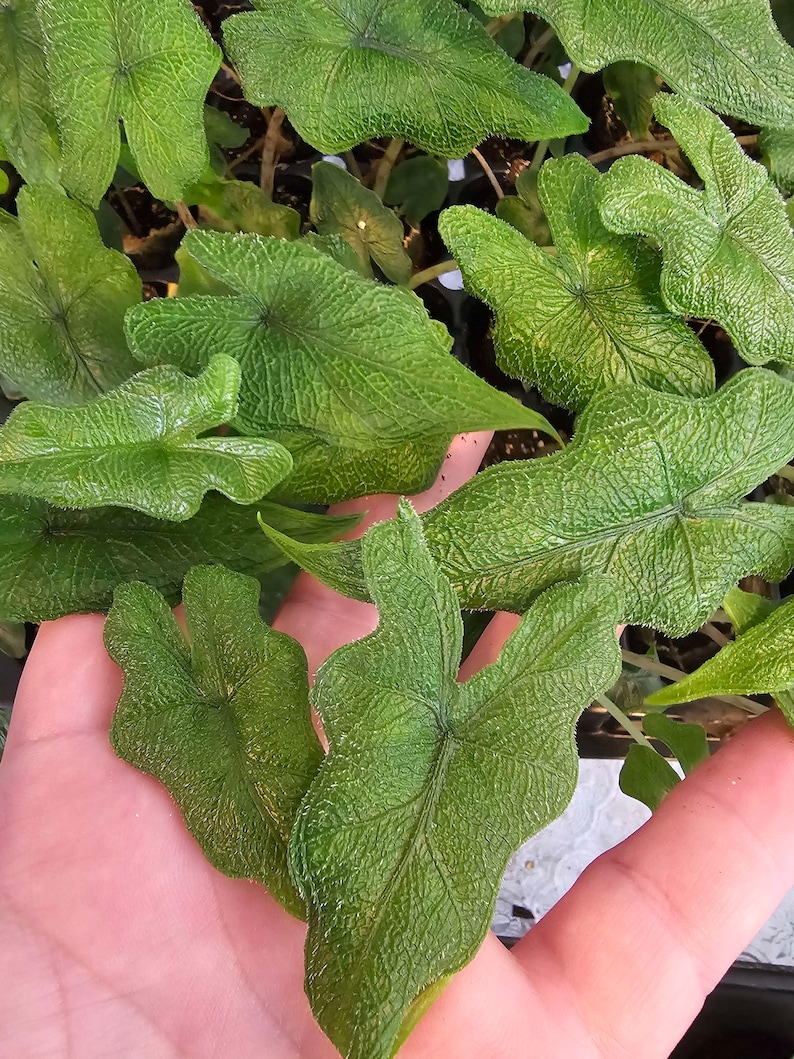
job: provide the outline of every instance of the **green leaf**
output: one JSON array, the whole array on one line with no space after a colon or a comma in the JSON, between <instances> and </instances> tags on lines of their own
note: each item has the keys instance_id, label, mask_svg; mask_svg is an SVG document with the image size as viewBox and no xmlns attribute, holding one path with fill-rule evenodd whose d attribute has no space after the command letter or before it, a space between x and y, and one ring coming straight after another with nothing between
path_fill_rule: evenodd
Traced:
<instances>
[{"instance_id":1,"label":"green leaf","mask_svg":"<svg viewBox=\"0 0 794 1059\"><path fill-rule=\"evenodd\" d=\"M659 713L649 713L644 717L643 727L646 734L666 744L683 769L685 775L689 775L697 766L710 757L705 730L700 725L680 722Z\"/></svg>"},{"instance_id":2,"label":"green leaf","mask_svg":"<svg viewBox=\"0 0 794 1059\"><path fill-rule=\"evenodd\" d=\"M661 282L662 297L672 311L718 321L730 335L742 357L750 363L780 362L794 363L790 337L794 324L794 238L782 200L764 167L749 158L720 119L695 103L669 94L659 94L654 105L658 119L670 129L704 180L705 188L699 192L654 162L638 157L619 159L600 183L601 211L605 226L620 233L640 232L661 243L664 259Z\"/></svg>"},{"instance_id":3,"label":"green leaf","mask_svg":"<svg viewBox=\"0 0 794 1059\"><path fill-rule=\"evenodd\" d=\"M531 141L585 131L588 120L558 85L512 61L474 18L450 0L352 0L342 7L331 0L256 0L256 11L234 15L224 23L225 45L242 78L246 98L258 106L282 106L302 138L325 154L340 153L374 136L397 135L425 151L450 159L464 156L488 135L498 133Z\"/></svg>"},{"instance_id":4,"label":"green leaf","mask_svg":"<svg viewBox=\"0 0 794 1059\"><path fill-rule=\"evenodd\" d=\"M196 513L207 490L216 489L238 503L250 503L266 494L292 468L289 452L270 440L229 437L201 437L203 433L228 421L234 415L240 372L238 363L219 353L198 379L189 379L167 365L142 372L111 393L83 406L64 408L28 402L17 408L0 431L0 492L37 497L63 507L88 508L108 504L136 509L154 517L181 521Z\"/></svg>"},{"instance_id":5,"label":"green leaf","mask_svg":"<svg viewBox=\"0 0 794 1059\"><path fill-rule=\"evenodd\" d=\"M305 654L296 641L267 627L258 616L258 581L219 567L192 568L185 579L183 596L189 646L167 603L156 591L140 583L119 586L104 630L107 650L124 672L124 689L111 725L111 743L120 757L162 781L179 805L187 826L212 864L227 875L258 880L289 912L302 917L304 907L291 881L287 865L287 841L301 801L322 759L322 750L313 729L308 702L308 678Z\"/></svg>"},{"instance_id":6,"label":"green leaf","mask_svg":"<svg viewBox=\"0 0 794 1059\"><path fill-rule=\"evenodd\" d=\"M523 17L516 17L505 24L492 38L504 49L511 58L517 58L526 41L526 36ZM491 20L478 4L472 2L465 5L481 24L487 25Z\"/></svg>"},{"instance_id":7,"label":"green leaf","mask_svg":"<svg viewBox=\"0 0 794 1059\"><path fill-rule=\"evenodd\" d=\"M177 297L187 297L197 295L231 295L235 293L225 284L216 279L193 258L181 244L175 253L175 259L179 269L179 277L177 289Z\"/></svg>"},{"instance_id":8,"label":"green leaf","mask_svg":"<svg viewBox=\"0 0 794 1059\"><path fill-rule=\"evenodd\" d=\"M794 124L794 54L775 28L767 0L733 0L728 6L721 0L526 0L525 6L553 24L570 58L586 72L595 72L612 63L627 60L643 63L655 70L671 88L718 110L754 123L785 127ZM516 0L487 0L480 5L492 16L512 12Z\"/></svg>"},{"instance_id":9,"label":"green leaf","mask_svg":"<svg viewBox=\"0 0 794 1059\"><path fill-rule=\"evenodd\" d=\"M13 658L23 658L27 652L24 624L4 621L0 620L0 652Z\"/></svg>"},{"instance_id":10,"label":"green leaf","mask_svg":"<svg viewBox=\"0 0 794 1059\"><path fill-rule=\"evenodd\" d=\"M791 567L794 550L794 508L740 500L783 464L794 449L794 386L769 371L748 368L710 397L699 400L660 394L643 387L627 387L597 396L579 417L575 437L565 450L540 459L502 463L481 473L423 517L428 547L457 590L464 608L523 612L535 596L553 583L593 571L607 573L621 584L624 600L621 621L652 626L674 637L699 629L738 579L753 572L779 581ZM343 594L365 599L358 542L307 547L273 538L291 559Z\"/></svg>"},{"instance_id":11,"label":"green leaf","mask_svg":"<svg viewBox=\"0 0 794 1059\"><path fill-rule=\"evenodd\" d=\"M412 274L412 261L403 247L404 227L393 211L387 208L376 194L363 186L355 177L332 163L320 162L312 167L312 195L310 207L311 220L320 235L341 235L356 252L362 274L371 275L370 258L378 265L386 277L398 284L407 284Z\"/></svg>"},{"instance_id":12,"label":"green leaf","mask_svg":"<svg viewBox=\"0 0 794 1059\"><path fill-rule=\"evenodd\" d=\"M504 869L514 849L564 811L573 793L578 769L573 727L580 713L620 672L614 627L618 604L610 581L599 578L554 588L529 611L495 663L461 686L456 681L462 645L462 622L453 589L429 556L417 517L404 501L396 520L373 528L364 540L364 569L381 617L377 632L336 652L319 670L313 694L329 743L329 752L304 800L291 841L291 866L309 907L309 933L306 946L306 987L316 1018L341 1053L350 1059L384 1059L392 1055L402 1025L425 990L458 970L474 956L487 931Z\"/></svg>"},{"instance_id":13,"label":"green leaf","mask_svg":"<svg viewBox=\"0 0 794 1059\"><path fill-rule=\"evenodd\" d=\"M503 222L471 206L453 207L444 213L438 228L462 270L467 289L487 302L497 313L494 340L498 363L505 372L536 386L547 400L579 411L598 392L629 382L641 382L663 391L701 396L714 389L714 369L710 356L688 327L668 311L658 295L659 257L634 236L614 236L606 230L599 217L596 201L598 184L604 179L582 156L572 155L558 161L549 161L540 172L539 191L559 255L550 255Z\"/></svg>"},{"instance_id":14,"label":"green leaf","mask_svg":"<svg viewBox=\"0 0 794 1059\"><path fill-rule=\"evenodd\" d=\"M643 745L632 745L629 750L619 775L619 787L623 793L645 804L652 812L656 811L666 795L680 783L680 777L670 763L653 749Z\"/></svg>"},{"instance_id":15,"label":"green leaf","mask_svg":"<svg viewBox=\"0 0 794 1059\"><path fill-rule=\"evenodd\" d=\"M759 595L755 593L745 591L736 586L729 590L721 604L737 634L741 634L763 621L777 608L778 602Z\"/></svg>"},{"instance_id":16,"label":"green leaf","mask_svg":"<svg viewBox=\"0 0 794 1059\"><path fill-rule=\"evenodd\" d=\"M257 524L257 512L285 533L308 542L328 541L353 527L359 518L331 518L282 507L266 501L252 506L238 506L216 493L210 493L193 519L178 523L153 519L140 513L117 508L98 508L86 511L59 510L42 501L16 496L0 496L0 546L5 561L0 566L0 615L8 620L40 622L76 612L106 611L110 606L116 586L131 581L142 581L164 594L171 605L177 603L183 578L190 568L199 563L222 564L249 575L262 576L285 563L283 552L263 536Z\"/></svg>"},{"instance_id":17,"label":"green leaf","mask_svg":"<svg viewBox=\"0 0 794 1059\"><path fill-rule=\"evenodd\" d=\"M538 188L539 172L526 167L519 175L515 185L517 196L506 196L498 200L496 207L496 215L540 246L548 246L553 242L546 214L540 201Z\"/></svg>"},{"instance_id":18,"label":"green leaf","mask_svg":"<svg viewBox=\"0 0 794 1059\"><path fill-rule=\"evenodd\" d=\"M445 162L429 155L417 155L402 162L392 170L384 195L384 202L389 205L397 206L407 222L412 227L417 228L429 214L441 209L447 197L449 186L448 168Z\"/></svg>"},{"instance_id":19,"label":"green leaf","mask_svg":"<svg viewBox=\"0 0 794 1059\"><path fill-rule=\"evenodd\" d=\"M612 63L603 73L604 88L611 98L618 116L634 139L639 141L645 138L648 134L653 115L653 100L659 89L659 81L654 71L644 64L628 61Z\"/></svg>"},{"instance_id":20,"label":"green leaf","mask_svg":"<svg viewBox=\"0 0 794 1059\"><path fill-rule=\"evenodd\" d=\"M761 150L763 162L775 183L786 192L794 192L794 129L778 130L768 128L761 131L759 139L759 146Z\"/></svg>"},{"instance_id":21,"label":"green leaf","mask_svg":"<svg viewBox=\"0 0 794 1059\"><path fill-rule=\"evenodd\" d=\"M141 283L131 262L122 254L104 247L92 212L58 192L41 187L23 187L17 197L18 220L0 210L0 254L4 263L0 278L0 371L12 378L28 398L72 405L88 400L126 380L139 369L124 339L123 318L126 310L141 300Z\"/></svg>"},{"instance_id":22,"label":"green leaf","mask_svg":"<svg viewBox=\"0 0 794 1059\"><path fill-rule=\"evenodd\" d=\"M220 231L246 232L288 240L296 239L300 236L301 219L300 214L291 208L274 202L255 184L249 181L229 180L220 177L209 167L203 179L185 191L183 201L188 205L198 205L201 222Z\"/></svg>"},{"instance_id":23,"label":"green leaf","mask_svg":"<svg viewBox=\"0 0 794 1059\"><path fill-rule=\"evenodd\" d=\"M57 125L52 107L42 36L34 0L14 0L0 5L0 135L3 147L3 158L11 161L27 182L59 186L59 151Z\"/></svg>"},{"instance_id":24,"label":"green leaf","mask_svg":"<svg viewBox=\"0 0 794 1059\"><path fill-rule=\"evenodd\" d=\"M95 207L111 182L119 158L120 140L119 119L123 120L125 134L140 173L155 198L171 201L180 199L184 190L199 179L209 162L203 111L206 92L220 64L221 50L213 43L187 0L106 0L101 4L86 4L81 0L39 0L38 9L44 34L52 95L61 136L63 179L72 194Z\"/></svg>"},{"instance_id":25,"label":"green leaf","mask_svg":"<svg viewBox=\"0 0 794 1059\"><path fill-rule=\"evenodd\" d=\"M445 328L431 320L418 297L361 278L305 243L190 231L182 244L211 274L241 293L235 298L161 299L134 307L127 315L127 335L138 358L150 364L165 358L192 374L200 369L218 349L238 359L244 377L234 426L243 432L277 438L303 432L322 442L358 449L390 448L429 436L451 435L457 431L520 426L554 432L543 418L485 384L447 353L452 342Z\"/></svg>"},{"instance_id":26,"label":"green leaf","mask_svg":"<svg viewBox=\"0 0 794 1059\"><path fill-rule=\"evenodd\" d=\"M316 250L335 261L349 270L360 274L360 263L357 253L349 243L339 235L330 235L322 236L310 230L302 240Z\"/></svg>"},{"instance_id":27,"label":"green leaf","mask_svg":"<svg viewBox=\"0 0 794 1059\"><path fill-rule=\"evenodd\" d=\"M790 597L764 620L738 636L736 640L727 644L712 658L686 677L654 693L647 700L650 704L665 706L716 695L734 694L749 695L768 693L775 694L781 708L790 724L794 727L794 698L789 694L794 688L794 597Z\"/></svg>"},{"instance_id":28,"label":"green leaf","mask_svg":"<svg viewBox=\"0 0 794 1059\"><path fill-rule=\"evenodd\" d=\"M212 166L220 175L226 171L226 159L221 148L237 149L243 146L249 138L250 131L236 123L229 114L213 106L205 104L203 115L205 131L209 146Z\"/></svg>"}]
</instances>

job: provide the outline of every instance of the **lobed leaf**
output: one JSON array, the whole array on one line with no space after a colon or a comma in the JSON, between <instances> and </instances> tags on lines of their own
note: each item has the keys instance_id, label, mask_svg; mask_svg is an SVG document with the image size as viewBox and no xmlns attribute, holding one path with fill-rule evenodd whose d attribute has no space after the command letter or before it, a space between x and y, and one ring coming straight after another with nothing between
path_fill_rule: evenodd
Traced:
<instances>
[{"instance_id":1,"label":"lobed leaf","mask_svg":"<svg viewBox=\"0 0 794 1059\"><path fill-rule=\"evenodd\" d=\"M180 199L184 190L200 178L209 162L203 111L206 92L220 65L221 51L210 39L188 0L105 0L100 4L87 4L82 0L37 0L45 40L51 90L61 136L62 179L74 196L96 207L114 176L120 149L119 119L123 120L126 138L144 181L155 198L171 201Z\"/></svg>"},{"instance_id":2,"label":"lobed leaf","mask_svg":"<svg viewBox=\"0 0 794 1059\"><path fill-rule=\"evenodd\" d=\"M17 198L18 220L0 209L0 253L4 263L0 278L0 373L9 376L27 397L59 404L79 404L122 383L139 369L129 351L123 331L124 312L141 300L141 284L133 265L122 253L104 247L91 211L51 188L23 186Z\"/></svg>"},{"instance_id":3,"label":"lobed leaf","mask_svg":"<svg viewBox=\"0 0 794 1059\"><path fill-rule=\"evenodd\" d=\"M182 579L192 566L203 563L227 565L240 573L261 576L286 563L282 551L262 534L257 524L257 512L285 533L306 542L328 541L355 526L359 517L331 518L282 507L266 501L252 506L237 505L216 493L207 494L197 514L183 522L163 521L122 508L99 508L75 512L52 507L43 501L17 496L0 496L0 546L5 561L0 567L0 616L13 621L41 622L77 612L107 611L117 586L132 581L144 582L164 595L170 604L178 603Z\"/></svg>"},{"instance_id":4,"label":"lobed leaf","mask_svg":"<svg viewBox=\"0 0 794 1059\"><path fill-rule=\"evenodd\" d=\"M303 802L291 841L291 865L309 908L309 932L306 945L306 987L316 1018L342 1054L350 1059L380 1059L393 1055L403 1025L411 1025L431 994L475 955L487 931L504 869L514 849L561 813L573 794L578 769L573 726L592 697L615 681L620 667L615 631L618 602L608 579L596 578L552 589L529 611L496 662L462 685L455 683L462 647L462 621L453 588L439 571L423 541L420 522L404 501L396 520L376 527L364 538L364 570L380 615L377 632L336 652L319 670L313 696L329 742L329 752Z\"/></svg>"},{"instance_id":5,"label":"lobed leaf","mask_svg":"<svg viewBox=\"0 0 794 1059\"><path fill-rule=\"evenodd\" d=\"M462 157L488 135L498 133L529 140L563 136L587 129L587 119L557 84L514 63L473 17L451 0L353 0L343 5L334 0L256 0L255 11L234 15L224 23L224 44L241 75L246 98L259 107L282 106L302 138L327 155L342 152L372 137L390 135L402 136L422 150L448 158Z\"/></svg>"},{"instance_id":6,"label":"lobed leaf","mask_svg":"<svg viewBox=\"0 0 794 1059\"><path fill-rule=\"evenodd\" d=\"M789 571L794 555L794 508L740 500L785 462L794 450L794 386L769 371L748 368L710 397L698 400L663 394L633 385L595 397L578 419L575 437L566 449L546 458L498 464L481 473L423 517L428 548L458 592L463 608L523 612L536 595L552 584L591 572L608 574L619 583L623 596L622 622L652 626L674 637L697 630L739 578L756 572L775 582ZM271 538L293 560L338 591L359 599L368 596L361 572L360 542L305 546L271 533Z\"/></svg>"},{"instance_id":7,"label":"lobed leaf","mask_svg":"<svg viewBox=\"0 0 794 1059\"><path fill-rule=\"evenodd\" d=\"M524 7L542 16L554 26L570 58L585 71L594 72L621 60L640 62L655 70L671 88L718 110L754 123L785 127L794 125L794 53L777 31L767 0L672 0L525 0ZM516 0L487 0L480 5L491 15L513 13Z\"/></svg>"},{"instance_id":8,"label":"lobed leaf","mask_svg":"<svg viewBox=\"0 0 794 1059\"><path fill-rule=\"evenodd\" d=\"M398 284L407 284L412 274L412 262L403 246L404 233L402 224L392 210L388 209L374 192L366 188L351 175L332 163L320 162L312 167L312 195L310 207L311 220L320 235L341 235L357 253L361 274L371 276L370 258L376 263L387 278Z\"/></svg>"},{"instance_id":9,"label":"lobed leaf","mask_svg":"<svg viewBox=\"0 0 794 1059\"><path fill-rule=\"evenodd\" d=\"M680 97L659 94L654 105L658 119L670 129L698 171L706 186L699 192L651 161L637 157L619 159L600 184L602 219L608 228L622 233L639 232L660 242L664 257L661 284L662 297L672 311L718 321L729 334L742 357L753 365L770 361L794 364L790 335L794 326L794 238L782 199L763 166L749 158L720 119L698 105Z\"/></svg>"},{"instance_id":10,"label":"lobed leaf","mask_svg":"<svg viewBox=\"0 0 794 1059\"><path fill-rule=\"evenodd\" d=\"M451 340L444 327L432 321L417 296L365 280L303 241L291 243L248 236L192 231L185 236L184 247L214 276L240 293L236 298L161 299L134 307L127 315L127 334L135 354L147 364L166 360L193 374L219 349L236 358L242 367L240 406L233 423L241 432L277 438L302 433L324 443L352 449L390 448L430 436L452 435L456 431L520 426L554 432L546 420L480 380L449 355Z\"/></svg>"},{"instance_id":11,"label":"lobed leaf","mask_svg":"<svg viewBox=\"0 0 794 1059\"><path fill-rule=\"evenodd\" d=\"M216 489L238 503L251 503L269 491L291 468L291 458L285 448L270 440L229 437L201 437L203 433L228 421L235 412L240 370L234 359L218 354L198 379L189 379L168 365L142 372L111 393L83 406L63 408L27 402L16 409L0 431L0 492L37 497L62 507L89 508L108 504L137 509L156 518L183 520L196 513L207 490Z\"/></svg>"},{"instance_id":12,"label":"lobed leaf","mask_svg":"<svg viewBox=\"0 0 794 1059\"><path fill-rule=\"evenodd\" d=\"M57 126L52 107L42 34L36 10L36 0L8 0L0 6L0 137L4 157L11 161L25 180L33 184L59 185L59 147Z\"/></svg>"},{"instance_id":13,"label":"lobed leaf","mask_svg":"<svg viewBox=\"0 0 794 1059\"><path fill-rule=\"evenodd\" d=\"M154 590L140 583L119 586L105 628L106 649L124 672L124 689L111 725L111 742L120 757L162 781L181 809L187 826L212 864L227 875L257 880L290 912L302 917L304 907L291 881L287 865L287 842L298 808L323 755L309 712L307 661L299 643L262 623L258 613L259 587L257 581L216 566L195 567L186 575L183 593L188 643L166 601Z\"/></svg>"},{"instance_id":14,"label":"lobed leaf","mask_svg":"<svg viewBox=\"0 0 794 1059\"><path fill-rule=\"evenodd\" d=\"M663 391L701 396L714 389L714 369L710 356L688 327L667 310L658 293L660 266L657 255L634 236L614 236L604 228L597 209L597 190L603 179L583 157L574 155L544 164L539 177L539 195L559 255L550 255L507 224L471 206L454 207L443 213L439 230L462 270L467 289L488 303L496 312L494 339L497 361L504 371L537 387L547 400L579 411L598 392L626 383L641 382Z\"/></svg>"}]
</instances>

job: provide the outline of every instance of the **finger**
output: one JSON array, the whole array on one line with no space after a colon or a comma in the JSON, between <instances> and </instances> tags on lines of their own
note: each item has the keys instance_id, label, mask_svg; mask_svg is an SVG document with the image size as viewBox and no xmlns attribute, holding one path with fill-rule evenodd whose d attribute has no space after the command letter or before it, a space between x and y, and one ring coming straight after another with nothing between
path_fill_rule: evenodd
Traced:
<instances>
[{"instance_id":1,"label":"finger","mask_svg":"<svg viewBox=\"0 0 794 1059\"><path fill-rule=\"evenodd\" d=\"M597 860L513 953L535 987L555 999L562 983L573 998L587 1034L606 1056L665 1059L695 1017L707 995L775 909L794 882L794 735L778 713L772 713L751 723L667 797L653 818L633 836ZM630 1018L624 1004L615 1001L630 996Z\"/></svg>"},{"instance_id":2,"label":"finger","mask_svg":"<svg viewBox=\"0 0 794 1059\"><path fill-rule=\"evenodd\" d=\"M373 631L377 624L377 612L373 605L345 598L307 574L300 573L272 626L287 633L304 645L312 674L332 651ZM430 509L458 488L476 473L492 436L488 431L459 435L454 439L435 482L428 490L411 498L414 507L420 512ZM330 508L330 514L346 514L362 511L367 513L359 525L345 537L354 539L363 535L370 525L394 517L399 497L394 494L360 498Z\"/></svg>"},{"instance_id":3,"label":"finger","mask_svg":"<svg viewBox=\"0 0 794 1059\"><path fill-rule=\"evenodd\" d=\"M102 636L104 617L95 614L70 616L42 624L24 669L17 693L8 736L9 753L20 742L38 741L100 729L106 730L121 691L121 672L105 651Z\"/></svg>"}]
</instances>

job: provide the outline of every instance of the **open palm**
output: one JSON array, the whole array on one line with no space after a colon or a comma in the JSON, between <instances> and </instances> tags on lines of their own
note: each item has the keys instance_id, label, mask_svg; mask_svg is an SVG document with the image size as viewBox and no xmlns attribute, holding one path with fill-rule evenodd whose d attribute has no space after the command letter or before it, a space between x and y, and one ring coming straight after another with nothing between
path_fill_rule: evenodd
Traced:
<instances>
[{"instance_id":1,"label":"open palm","mask_svg":"<svg viewBox=\"0 0 794 1059\"><path fill-rule=\"evenodd\" d=\"M283 1059L329 1059L337 1053L314 1023L302 990L303 925L291 918L256 884L225 878L205 861L164 787L115 758L108 741L109 722L121 688L121 675L103 650L101 616L75 616L42 626L20 688L0 777L0 1057L34 1057L181 1056ZM669 796L651 823L591 867L568 896L510 954L490 937L473 963L456 977L404 1047L404 1059L532 1057L536 1059L665 1059L720 976L794 882L794 736L774 714L752 724ZM336 646L370 632L377 618L370 606L344 600L302 575L276 624L302 641L313 669ZM418 502L428 506L472 473L482 452L474 437L459 440L441 482ZM467 670L492 660L513 619L501 615L490 627ZM392 500L383 497L368 505L371 518L388 516Z\"/></svg>"}]
</instances>

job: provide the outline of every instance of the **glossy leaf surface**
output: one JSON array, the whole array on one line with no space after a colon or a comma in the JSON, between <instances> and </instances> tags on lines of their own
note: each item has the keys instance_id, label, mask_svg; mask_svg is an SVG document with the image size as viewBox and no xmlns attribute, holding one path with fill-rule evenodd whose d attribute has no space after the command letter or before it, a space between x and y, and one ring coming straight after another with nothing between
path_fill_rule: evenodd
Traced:
<instances>
[{"instance_id":1,"label":"glossy leaf surface","mask_svg":"<svg viewBox=\"0 0 794 1059\"><path fill-rule=\"evenodd\" d=\"M447 163L428 155L416 155L402 162L392 171L384 196L384 202L390 205L397 206L408 224L413 227L418 227L427 215L442 208L450 188Z\"/></svg>"},{"instance_id":2,"label":"glossy leaf surface","mask_svg":"<svg viewBox=\"0 0 794 1059\"><path fill-rule=\"evenodd\" d=\"M582 156L574 155L545 164L539 176L539 195L559 254L553 257L505 223L471 206L454 207L443 214L439 230L463 272L466 288L487 302L496 312L494 339L498 363L505 372L537 386L547 400L579 411L596 393L626 383L641 382L664 391L700 396L714 388L714 368L710 357L690 329L666 308L658 292L659 258L636 237L609 234L600 220L595 196L601 176Z\"/></svg>"},{"instance_id":3,"label":"glossy leaf surface","mask_svg":"<svg viewBox=\"0 0 794 1059\"><path fill-rule=\"evenodd\" d=\"M524 426L553 432L544 419L478 379L448 353L452 341L443 325L431 321L418 297L361 278L306 243L190 231L183 245L210 273L239 292L238 298L160 299L134 308L127 316L128 337L137 356L149 364L165 359L195 374L218 350L237 358L242 368L241 402L233 423L242 432L273 437L300 433L349 448L392 447L427 436L451 435L461 430Z\"/></svg>"},{"instance_id":4,"label":"glossy leaf surface","mask_svg":"<svg viewBox=\"0 0 794 1059\"><path fill-rule=\"evenodd\" d=\"M640 141L647 136L653 115L653 99L659 90L658 78L649 67L641 63L625 61L612 64L602 73L605 91L609 94L618 116L634 140Z\"/></svg>"},{"instance_id":5,"label":"glossy leaf surface","mask_svg":"<svg viewBox=\"0 0 794 1059\"><path fill-rule=\"evenodd\" d=\"M485 137L496 132L532 141L584 131L588 121L557 84L514 63L478 22L452 0L354 0L343 5L333 0L256 0L256 11L233 16L224 23L224 42L241 75L246 97L257 106L282 106L302 138L325 154L340 153L374 136L397 135L430 153L449 158L463 157Z\"/></svg>"},{"instance_id":6,"label":"glossy leaf surface","mask_svg":"<svg viewBox=\"0 0 794 1059\"><path fill-rule=\"evenodd\" d=\"M142 372L111 393L83 406L63 408L28 402L19 406L0 430L0 492L33 496L64 507L87 508L108 504L129 507L158 518L184 520L196 513L207 490L216 489L238 503L251 503L269 491L292 468L289 453L273 441L233 437L200 437L205 432L226 422L234 415L240 370L234 359L218 354L199 378L190 380L168 365Z\"/></svg>"},{"instance_id":7,"label":"glossy leaf surface","mask_svg":"<svg viewBox=\"0 0 794 1059\"><path fill-rule=\"evenodd\" d=\"M45 37L51 89L61 136L63 180L72 194L95 207L113 178L120 151L119 119L123 119L126 138L143 179L155 198L171 201L181 198L184 189L199 179L209 162L203 115L206 92L220 64L221 50L214 44L187 0L110 0L87 4L82 0L39 0L38 9Z\"/></svg>"},{"instance_id":8,"label":"glossy leaf surface","mask_svg":"<svg viewBox=\"0 0 794 1059\"><path fill-rule=\"evenodd\" d=\"M306 946L307 990L317 1019L343 1055L352 1059L382 1059L393 1054L401 1026L417 998L473 958L487 931L503 872L513 849L560 814L572 797L578 771L573 727L580 712L620 671L614 628L618 605L610 581L598 578L552 589L529 611L495 663L461 686L456 681L462 642L462 624L456 595L427 552L417 516L403 503L396 521L375 527L364 540L364 570L380 615L377 632L336 652L319 670L313 696L329 741L329 752L303 803L291 844L291 864L309 907L309 933Z\"/></svg>"},{"instance_id":9,"label":"glossy leaf surface","mask_svg":"<svg viewBox=\"0 0 794 1059\"><path fill-rule=\"evenodd\" d=\"M269 628L258 617L259 583L220 567L193 567L185 579L183 598L189 645L163 596L141 583L119 586L104 630L108 652L124 671L124 688L111 727L111 742L120 757L162 781L181 809L188 827L213 865L227 875L257 880L294 915L303 914L303 905L291 881L287 865L287 841L297 810L323 755L309 712L307 662L298 642Z\"/></svg>"},{"instance_id":10,"label":"glossy leaf surface","mask_svg":"<svg viewBox=\"0 0 794 1059\"><path fill-rule=\"evenodd\" d=\"M661 282L662 296L672 311L718 321L729 334L742 357L753 365L770 361L794 364L791 335L794 324L794 237L782 199L764 167L749 158L720 119L695 103L669 94L659 94L654 105L658 119L670 129L706 184L700 192L650 160L637 157L618 159L599 185L603 223L615 232L640 232L661 244L664 260Z\"/></svg>"},{"instance_id":11,"label":"glossy leaf surface","mask_svg":"<svg viewBox=\"0 0 794 1059\"><path fill-rule=\"evenodd\" d=\"M141 283L131 262L122 254L103 246L92 212L56 191L41 187L23 187L17 198L18 220L0 210L0 372L11 378L28 398L60 404L83 403L127 379L140 368L128 350L123 328L124 312L141 299Z\"/></svg>"},{"instance_id":12,"label":"glossy leaf surface","mask_svg":"<svg viewBox=\"0 0 794 1059\"><path fill-rule=\"evenodd\" d=\"M170 604L178 602L183 577L192 566L203 563L222 564L247 575L262 576L286 562L283 553L263 535L257 523L257 513L283 532L307 542L328 541L352 528L359 518L333 518L310 514L263 501L251 506L238 506L215 492L206 496L197 514L185 522L164 521L121 508L97 508L83 511L63 510L38 500L17 496L0 496L0 548L5 559L0 568L0 617L16 621L38 622L57 618L69 613L105 611L110 607L116 586L133 581L144 582L164 595Z\"/></svg>"},{"instance_id":13,"label":"glossy leaf surface","mask_svg":"<svg viewBox=\"0 0 794 1059\"><path fill-rule=\"evenodd\" d=\"M200 182L188 188L182 200L188 205L199 205L199 217L203 223L217 230L233 232L246 232L283 239L298 239L302 220L294 209L272 201L257 185L249 181L229 180L217 175L212 169L208 169Z\"/></svg>"}]
</instances>

